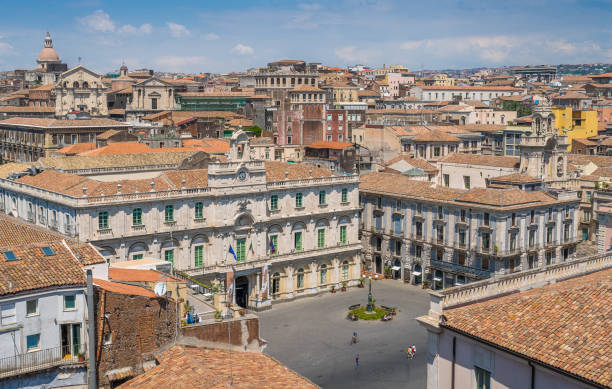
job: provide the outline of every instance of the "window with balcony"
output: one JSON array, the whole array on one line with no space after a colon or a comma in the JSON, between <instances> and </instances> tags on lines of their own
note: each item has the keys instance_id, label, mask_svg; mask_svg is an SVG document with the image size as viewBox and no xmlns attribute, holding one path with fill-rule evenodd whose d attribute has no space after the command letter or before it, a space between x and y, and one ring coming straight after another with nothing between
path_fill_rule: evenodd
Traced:
<instances>
[{"instance_id":1,"label":"window with balcony","mask_svg":"<svg viewBox=\"0 0 612 389\"><path fill-rule=\"evenodd\" d=\"M516 250L516 244L517 238L516 234L510 234L510 250L512 251Z\"/></svg>"},{"instance_id":2,"label":"window with balcony","mask_svg":"<svg viewBox=\"0 0 612 389\"><path fill-rule=\"evenodd\" d=\"M422 222L417 222L415 223L415 227L416 237L418 238L422 238L423 234L423 231Z\"/></svg>"},{"instance_id":3,"label":"window with balcony","mask_svg":"<svg viewBox=\"0 0 612 389\"><path fill-rule=\"evenodd\" d=\"M132 213L132 225L135 226L141 226L142 224L142 209L140 208L135 208Z\"/></svg>"},{"instance_id":4,"label":"window with balcony","mask_svg":"<svg viewBox=\"0 0 612 389\"><path fill-rule=\"evenodd\" d=\"M341 202L344 203L348 203L348 190L347 188L343 188L341 192Z\"/></svg>"},{"instance_id":5,"label":"window with balcony","mask_svg":"<svg viewBox=\"0 0 612 389\"><path fill-rule=\"evenodd\" d=\"M465 247L466 245L466 231L462 229L463 230L459 230L458 237L459 246L461 247Z\"/></svg>"},{"instance_id":6,"label":"window with balcony","mask_svg":"<svg viewBox=\"0 0 612 389\"><path fill-rule=\"evenodd\" d=\"M483 251L489 251L491 242L490 241L490 234L487 232L483 232L482 235L482 247Z\"/></svg>"},{"instance_id":7,"label":"window with balcony","mask_svg":"<svg viewBox=\"0 0 612 389\"><path fill-rule=\"evenodd\" d=\"M457 264L461 266L465 266L466 264L466 257L465 253L457 253Z\"/></svg>"},{"instance_id":8,"label":"window with balcony","mask_svg":"<svg viewBox=\"0 0 612 389\"><path fill-rule=\"evenodd\" d=\"M528 268L530 269L534 269L537 265L537 259L536 255L532 254L528 256Z\"/></svg>"},{"instance_id":9,"label":"window with balcony","mask_svg":"<svg viewBox=\"0 0 612 389\"><path fill-rule=\"evenodd\" d=\"M535 223L535 210L531 210L530 215L530 223L533 224Z\"/></svg>"},{"instance_id":10,"label":"window with balcony","mask_svg":"<svg viewBox=\"0 0 612 389\"><path fill-rule=\"evenodd\" d=\"M396 240L395 243L395 255L400 256L401 256L402 246L402 242L398 240Z\"/></svg>"},{"instance_id":11,"label":"window with balcony","mask_svg":"<svg viewBox=\"0 0 612 389\"><path fill-rule=\"evenodd\" d=\"M418 245L416 245L415 248L415 257L417 258L421 258L422 256L422 250L423 250L422 246Z\"/></svg>"},{"instance_id":12,"label":"window with balcony","mask_svg":"<svg viewBox=\"0 0 612 389\"><path fill-rule=\"evenodd\" d=\"M109 217L108 212L104 211L98 213L98 229L101 230L105 230L109 229ZM57 219L53 218L53 222Z\"/></svg>"},{"instance_id":13,"label":"window with balcony","mask_svg":"<svg viewBox=\"0 0 612 389\"><path fill-rule=\"evenodd\" d=\"M174 222L174 209L173 205L166 205L165 208L164 221L167 223Z\"/></svg>"},{"instance_id":14,"label":"window with balcony","mask_svg":"<svg viewBox=\"0 0 612 389\"><path fill-rule=\"evenodd\" d=\"M437 226L436 229L436 238L438 243L443 243L444 241L444 227L442 226Z\"/></svg>"},{"instance_id":15,"label":"window with balcony","mask_svg":"<svg viewBox=\"0 0 612 389\"><path fill-rule=\"evenodd\" d=\"M174 249L164 250L164 260L173 264L174 262Z\"/></svg>"},{"instance_id":16,"label":"window with balcony","mask_svg":"<svg viewBox=\"0 0 612 389\"><path fill-rule=\"evenodd\" d=\"M326 203L326 192L324 191L320 191L319 194L319 205L325 205Z\"/></svg>"},{"instance_id":17,"label":"window with balcony","mask_svg":"<svg viewBox=\"0 0 612 389\"><path fill-rule=\"evenodd\" d=\"M535 245L535 232L536 231L532 230L530 231L529 232L529 237L528 239L529 247L534 247Z\"/></svg>"},{"instance_id":18,"label":"window with balcony","mask_svg":"<svg viewBox=\"0 0 612 389\"><path fill-rule=\"evenodd\" d=\"M194 217L196 220L200 220L204 218L203 215L203 204L202 202L198 202L195 204L194 213L195 211Z\"/></svg>"},{"instance_id":19,"label":"window with balcony","mask_svg":"<svg viewBox=\"0 0 612 389\"><path fill-rule=\"evenodd\" d=\"M436 260L441 261L445 260L444 259L444 250L442 249L437 249L436 252Z\"/></svg>"},{"instance_id":20,"label":"window with balcony","mask_svg":"<svg viewBox=\"0 0 612 389\"><path fill-rule=\"evenodd\" d=\"M296 193L295 198L295 207L298 208L302 208L303 206L303 194L301 193Z\"/></svg>"},{"instance_id":21,"label":"window with balcony","mask_svg":"<svg viewBox=\"0 0 612 389\"><path fill-rule=\"evenodd\" d=\"M299 268L297 272L297 289L301 289L304 288L304 270L303 268Z\"/></svg>"},{"instance_id":22,"label":"window with balcony","mask_svg":"<svg viewBox=\"0 0 612 389\"><path fill-rule=\"evenodd\" d=\"M460 221L465 223L466 221L466 214L467 214L466 210L462 209L461 211L460 209Z\"/></svg>"},{"instance_id":23,"label":"window with balcony","mask_svg":"<svg viewBox=\"0 0 612 389\"><path fill-rule=\"evenodd\" d=\"M483 215L483 225L488 226L490 226L490 214L485 212Z\"/></svg>"},{"instance_id":24,"label":"window with balcony","mask_svg":"<svg viewBox=\"0 0 612 389\"><path fill-rule=\"evenodd\" d=\"M325 229L319 229L317 232L317 247L320 248L324 248L325 246Z\"/></svg>"},{"instance_id":25,"label":"window with balcony","mask_svg":"<svg viewBox=\"0 0 612 389\"><path fill-rule=\"evenodd\" d=\"M276 195L272 195L270 199L270 209L273 211L278 210L278 196Z\"/></svg>"},{"instance_id":26,"label":"window with balcony","mask_svg":"<svg viewBox=\"0 0 612 389\"><path fill-rule=\"evenodd\" d=\"M278 235L270 235L269 238L269 252L271 256L277 255L279 247L278 246Z\"/></svg>"},{"instance_id":27,"label":"window with balcony","mask_svg":"<svg viewBox=\"0 0 612 389\"><path fill-rule=\"evenodd\" d=\"M376 251L381 251L382 249L382 239L380 238L376 238L375 243Z\"/></svg>"},{"instance_id":28,"label":"window with balcony","mask_svg":"<svg viewBox=\"0 0 612 389\"><path fill-rule=\"evenodd\" d=\"M553 242L553 227L548 227L547 230L547 234L546 243L550 244L551 243Z\"/></svg>"},{"instance_id":29,"label":"window with balcony","mask_svg":"<svg viewBox=\"0 0 612 389\"><path fill-rule=\"evenodd\" d=\"M488 257L482 257L481 268L483 270L489 270L489 261Z\"/></svg>"},{"instance_id":30,"label":"window with balcony","mask_svg":"<svg viewBox=\"0 0 612 389\"><path fill-rule=\"evenodd\" d=\"M244 262L246 259L246 239L244 238L238 238L240 239L236 239L236 261L239 262ZM275 241L276 252L278 252L278 247Z\"/></svg>"},{"instance_id":31,"label":"window with balcony","mask_svg":"<svg viewBox=\"0 0 612 389\"><path fill-rule=\"evenodd\" d=\"M570 226L569 224L565 224L564 227L564 239L566 242L570 240Z\"/></svg>"},{"instance_id":32,"label":"window with balcony","mask_svg":"<svg viewBox=\"0 0 612 389\"><path fill-rule=\"evenodd\" d=\"M302 232L300 231L298 231L294 233L294 247L295 251L299 252L302 251Z\"/></svg>"}]
</instances>

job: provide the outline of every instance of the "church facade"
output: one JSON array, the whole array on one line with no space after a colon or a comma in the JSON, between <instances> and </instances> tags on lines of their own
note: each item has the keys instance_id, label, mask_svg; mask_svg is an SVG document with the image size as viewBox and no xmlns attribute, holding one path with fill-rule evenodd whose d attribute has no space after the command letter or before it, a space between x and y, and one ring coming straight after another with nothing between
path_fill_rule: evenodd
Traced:
<instances>
[{"instance_id":1,"label":"church facade","mask_svg":"<svg viewBox=\"0 0 612 389\"><path fill-rule=\"evenodd\" d=\"M76 111L85 112L94 117L105 116L108 114L107 101L106 93L107 89L102 80L102 76L80 65L61 74L59 78L55 89L56 95L56 108L55 113L57 117L65 117L68 113Z\"/></svg>"},{"instance_id":2,"label":"church facade","mask_svg":"<svg viewBox=\"0 0 612 389\"><path fill-rule=\"evenodd\" d=\"M37 61L38 67L33 70L26 71L24 76L27 83L34 86L47 85L54 85L59 79L60 75L68 69L66 64L62 63L58 54L53 47L53 43L50 35L47 31L44 41L44 46L39 55Z\"/></svg>"}]
</instances>

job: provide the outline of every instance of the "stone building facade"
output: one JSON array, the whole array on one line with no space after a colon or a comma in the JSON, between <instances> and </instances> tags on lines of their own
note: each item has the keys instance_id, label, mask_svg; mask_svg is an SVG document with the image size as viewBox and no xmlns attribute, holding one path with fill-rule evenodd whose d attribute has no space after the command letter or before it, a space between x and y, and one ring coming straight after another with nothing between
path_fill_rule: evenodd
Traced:
<instances>
[{"instance_id":1,"label":"stone building facade","mask_svg":"<svg viewBox=\"0 0 612 389\"><path fill-rule=\"evenodd\" d=\"M69 113L75 111L85 112L92 116L104 116L108 115L106 94L107 88L104 84L100 75L80 65L61 74L56 85L55 91L56 101L56 117L64 117Z\"/></svg>"},{"instance_id":2,"label":"stone building facade","mask_svg":"<svg viewBox=\"0 0 612 389\"><path fill-rule=\"evenodd\" d=\"M23 219L29 218L36 224L50 227L45 221L55 220L53 227L62 232L93 243L109 261L145 258L161 258L174 263L174 268L200 280L224 287L230 285L235 269L236 291L234 297L238 305L258 308L270 304L273 299L285 299L315 293L344 282L353 283L359 278L361 266L360 255L361 246L358 236L358 175L337 175L326 169L306 165L253 160L247 135L240 131L232 137L228 162L208 164L208 169L166 171L157 177L137 180L119 180L102 182L75 175L53 171L47 171L15 181L3 180L0 184L4 199L4 211ZM37 214L50 215L46 220ZM229 251L231 246L237 261Z\"/></svg>"},{"instance_id":3,"label":"stone building facade","mask_svg":"<svg viewBox=\"0 0 612 389\"><path fill-rule=\"evenodd\" d=\"M372 173L361 177L360 202L363 208L361 229L363 238L365 261L376 273L383 273L385 266L391 266L394 278L400 278L418 284L428 281L435 290L490 277L572 260L575 253L579 200L574 192L558 192L554 194L538 191L526 192L516 188L502 189L482 188L463 190L434 186L430 183L412 180L402 175L383 173Z\"/></svg>"}]
</instances>

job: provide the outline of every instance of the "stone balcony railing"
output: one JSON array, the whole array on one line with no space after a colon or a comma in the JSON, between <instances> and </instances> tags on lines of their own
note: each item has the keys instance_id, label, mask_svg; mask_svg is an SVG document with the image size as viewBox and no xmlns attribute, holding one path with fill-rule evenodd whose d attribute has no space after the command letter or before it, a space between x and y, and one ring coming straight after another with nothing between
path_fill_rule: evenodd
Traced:
<instances>
[{"instance_id":1,"label":"stone balcony railing","mask_svg":"<svg viewBox=\"0 0 612 389\"><path fill-rule=\"evenodd\" d=\"M440 291L430 291L430 316L440 315L443 310L455 306L482 300L496 296L520 291L556 282L612 267L612 251L605 254L586 257L567 262L549 265L541 268L520 272L467 284L462 286L453 287Z\"/></svg>"},{"instance_id":2,"label":"stone balcony railing","mask_svg":"<svg viewBox=\"0 0 612 389\"><path fill-rule=\"evenodd\" d=\"M299 251L293 250L287 253L282 253L272 256L265 256L254 260L236 263L232 260L225 264L220 264L195 268L181 269L178 270L189 276L194 276L218 272L220 273L231 272L232 270L239 271L260 268L267 264L269 265L312 257L339 254L349 251L356 251L362 248L361 243L343 244L339 243L325 247Z\"/></svg>"}]
</instances>

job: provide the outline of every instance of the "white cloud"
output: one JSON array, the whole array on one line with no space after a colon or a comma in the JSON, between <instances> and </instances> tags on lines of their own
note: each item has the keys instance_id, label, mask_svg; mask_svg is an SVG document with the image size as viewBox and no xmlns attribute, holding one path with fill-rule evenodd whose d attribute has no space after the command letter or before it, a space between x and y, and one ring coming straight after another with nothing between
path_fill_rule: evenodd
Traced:
<instances>
[{"instance_id":1,"label":"white cloud","mask_svg":"<svg viewBox=\"0 0 612 389\"><path fill-rule=\"evenodd\" d=\"M90 15L86 16L82 18L78 18L78 21L84 26L96 31L107 32L111 32L115 30L115 25L110 18L110 16L102 10L96 10Z\"/></svg>"},{"instance_id":2,"label":"white cloud","mask_svg":"<svg viewBox=\"0 0 612 389\"><path fill-rule=\"evenodd\" d=\"M185 71L186 68L193 69L197 68L206 64L207 59L203 56L164 56L156 59L155 63L161 67L166 71Z\"/></svg>"},{"instance_id":3,"label":"white cloud","mask_svg":"<svg viewBox=\"0 0 612 389\"><path fill-rule=\"evenodd\" d=\"M11 45L5 42L0 42L0 52L4 52L9 51L13 48ZM2 38L0 35L0 39Z\"/></svg>"},{"instance_id":4,"label":"white cloud","mask_svg":"<svg viewBox=\"0 0 612 389\"><path fill-rule=\"evenodd\" d=\"M187 36L191 35L190 31L183 25L174 23L172 22L168 22L166 23L170 31L170 33L173 37L178 38Z\"/></svg>"},{"instance_id":5,"label":"white cloud","mask_svg":"<svg viewBox=\"0 0 612 389\"><path fill-rule=\"evenodd\" d=\"M205 40L210 41L219 39L219 35L218 35L214 33L208 33L204 35L201 37Z\"/></svg>"},{"instance_id":6,"label":"white cloud","mask_svg":"<svg viewBox=\"0 0 612 389\"><path fill-rule=\"evenodd\" d=\"M231 51L236 54L241 55L251 55L254 53L254 49L252 47L244 45L239 43L233 47Z\"/></svg>"},{"instance_id":7,"label":"white cloud","mask_svg":"<svg viewBox=\"0 0 612 389\"><path fill-rule=\"evenodd\" d=\"M126 34L135 34L133 35L142 34L149 34L152 32L152 28L151 24L143 24L139 27L136 27L130 24L126 24L121 27L117 30L119 33Z\"/></svg>"},{"instance_id":8,"label":"white cloud","mask_svg":"<svg viewBox=\"0 0 612 389\"><path fill-rule=\"evenodd\" d=\"M323 8L322 7L320 4L316 3L302 3L297 6L303 10L308 11L317 11Z\"/></svg>"},{"instance_id":9,"label":"white cloud","mask_svg":"<svg viewBox=\"0 0 612 389\"><path fill-rule=\"evenodd\" d=\"M339 58L345 62L350 63L357 63L355 62L365 63L369 62L376 54L370 50L359 49L354 46L346 46L348 47L338 48L334 50L334 54Z\"/></svg>"}]
</instances>

